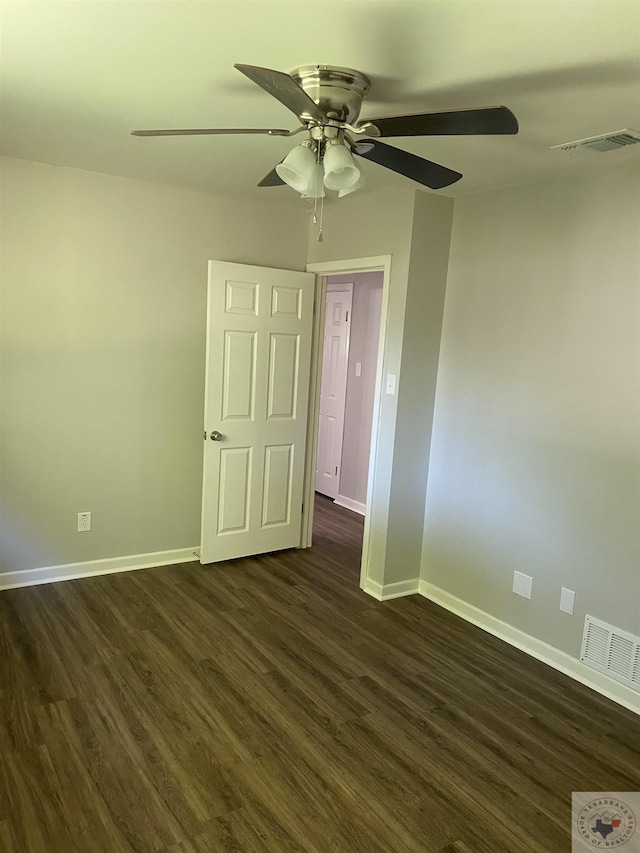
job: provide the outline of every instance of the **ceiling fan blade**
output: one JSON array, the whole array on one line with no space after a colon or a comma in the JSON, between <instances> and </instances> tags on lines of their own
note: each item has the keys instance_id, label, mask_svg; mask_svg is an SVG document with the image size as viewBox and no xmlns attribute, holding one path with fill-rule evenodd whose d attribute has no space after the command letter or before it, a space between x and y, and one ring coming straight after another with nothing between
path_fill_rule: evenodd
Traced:
<instances>
[{"instance_id":1,"label":"ceiling fan blade","mask_svg":"<svg viewBox=\"0 0 640 853\"><path fill-rule=\"evenodd\" d=\"M367 139L366 142L352 144L352 149L355 154L390 169L432 189L439 189L450 185L462 178L462 174L408 152L396 148L372 139Z\"/></svg>"},{"instance_id":2,"label":"ceiling fan blade","mask_svg":"<svg viewBox=\"0 0 640 853\"><path fill-rule=\"evenodd\" d=\"M275 136L291 136L305 128L302 128L291 131L283 129L239 128L203 128L201 129L165 129L137 130L131 131L131 135L144 137L165 136L208 135L245 134L263 134Z\"/></svg>"},{"instance_id":3,"label":"ceiling fan blade","mask_svg":"<svg viewBox=\"0 0 640 853\"><path fill-rule=\"evenodd\" d=\"M286 73L261 67L239 64L233 66L274 97L301 119L305 118L317 121L326 122L326 117L317 105L295 81Z\"/></svg>"},{"instance_id":4,"label":"ceiling fan blade","mask_svg":"<svg viewBox=\"0 0 640 853\"><path fill-rule=\"evenodd\" d=\"M285 185L285 183L279 176L276 171L275 167L256 185L259 187L273 187L283 185Z\"/></svg>"},{"instance_id":5,"label":"ceiling fan blade","mask_svg":"<svg viewBox=\"0 0 640 853\"><path fill-rule=\"evenodd\" d=\"M437 135L472 135L495 134L516 134L518 130L518 122L515 116L507 107L498 106L478 109L471 109L378 118L366 120L378 128L382 137Z\"/></svg>"}]
</instances>

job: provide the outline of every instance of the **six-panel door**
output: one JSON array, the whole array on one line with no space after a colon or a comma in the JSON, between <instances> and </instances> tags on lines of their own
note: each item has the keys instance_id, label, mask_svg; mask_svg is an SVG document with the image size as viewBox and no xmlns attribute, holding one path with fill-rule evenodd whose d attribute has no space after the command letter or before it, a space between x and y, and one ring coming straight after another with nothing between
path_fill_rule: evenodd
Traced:
<instances>
[{"instance_id":1,"label":"six-panel door","mask_svg":"<svg viewBox=\"0 0 640 853\"><path fill-rule=\"evenodd\" d=\"M209 262L209 278L205 405L205 428L201 550L201 562L206 563L298 546L300 540L314 289L313 274L213 261ZM210 439L213 431L221 433L220 441Z\"/></svg>"}]
</instances>

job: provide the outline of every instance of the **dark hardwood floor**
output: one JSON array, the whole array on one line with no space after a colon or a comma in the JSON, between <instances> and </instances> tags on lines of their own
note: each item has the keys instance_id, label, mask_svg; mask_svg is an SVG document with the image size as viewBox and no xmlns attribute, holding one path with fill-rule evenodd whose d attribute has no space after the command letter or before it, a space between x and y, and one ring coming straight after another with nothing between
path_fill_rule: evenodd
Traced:
<instances>
[{"instance_id":1,"label":"dark hardwood floor","mask_svg":"<svg viewBox=\"0 0 640 853\"><path fill-rule=\"evenodd\" d=\"M640 789L640 718L418 596L377 603L358 589L362 518L319 497L314 547L206 567L194 563L0 592L0 850L4 853L214 852L341 853L558 853L570 851L571 791L631 791Z\"/></svg>"}]
</instances>

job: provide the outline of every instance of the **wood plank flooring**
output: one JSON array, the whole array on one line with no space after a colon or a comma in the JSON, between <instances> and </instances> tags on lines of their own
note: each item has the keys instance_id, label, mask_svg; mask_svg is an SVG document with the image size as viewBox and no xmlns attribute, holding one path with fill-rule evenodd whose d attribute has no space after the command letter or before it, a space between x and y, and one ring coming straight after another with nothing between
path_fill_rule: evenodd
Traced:
<instances>
[{"instance_id":1,"label":"wood plank flooring","mask_svg":"<svg viewBox=\"0 0 640 853\"><path fill-rule=\"evenodd\" d=\"M358 589L362 518L318 497L315 544L307 551L290 551L203 568L195 563L0 592L0 852L5 853L222 853L559 853L570 850L571 791L640 791L640 718L417 596L378 604Z\"/></svg>"}]
</instances>

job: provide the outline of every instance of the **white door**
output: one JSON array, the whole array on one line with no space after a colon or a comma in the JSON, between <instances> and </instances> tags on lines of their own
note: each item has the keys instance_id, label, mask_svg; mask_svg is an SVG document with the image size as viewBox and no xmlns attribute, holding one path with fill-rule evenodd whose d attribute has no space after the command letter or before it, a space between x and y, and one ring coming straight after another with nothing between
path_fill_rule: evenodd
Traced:
<instances>
[{"instance_id":1,"label":"white door","mask_svg":"<svg viewBox=\"0 0 640 853\"><path fill-rule=\"evenodd\" d=\"M314 274L213 261L209 263L205 405L205 429L201 545L201 563L208 563L298 546L300 542L314 290Z\"/></svg>"},{"instance_id":2,"label":"white door","mask_svg":"<svg viewBox=\"0 0 640 853\"><path fill-rule=\"evenodd\" d=\"M315 487L316 491L335 499L339 493L339 486L343 436L348 365L348 354L352 299L352 285L342 285L343 290L327 290L325 317L318 433L318 449L317 453Z\"/></svg>"}]
</instances>

